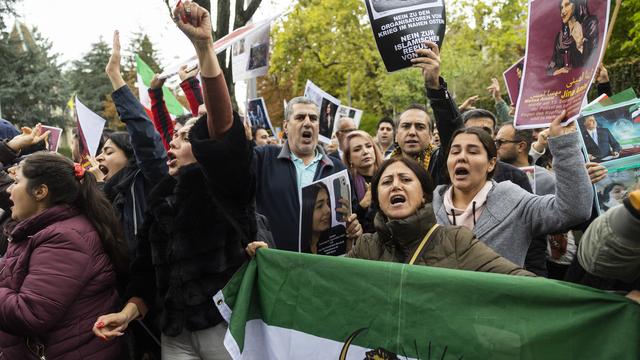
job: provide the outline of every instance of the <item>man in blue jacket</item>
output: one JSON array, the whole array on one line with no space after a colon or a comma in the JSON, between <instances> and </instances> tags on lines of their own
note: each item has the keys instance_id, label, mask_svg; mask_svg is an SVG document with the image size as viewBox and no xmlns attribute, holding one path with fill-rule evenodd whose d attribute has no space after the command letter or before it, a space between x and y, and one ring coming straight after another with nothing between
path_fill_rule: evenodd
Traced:
<instances>
[{"instance_id":1,"label":"man in blue jacket","mask_svg":"<svg viewBox=\"0 0 640 360\"><path fill-rule=\"evenodd\" d=\"M289 101L285 110L285 120L283 125L287 139L283 147L272 145L261 146L254 149L254 165L256 170L257 186L256 201L257 211L268 218L277 249L298 251L299 225L299 214L300 210L299 193L301 188L310 184L315 181L344 170L344 166L339 159L328 156L322 147L318 145L319 123L319 110L316 104L306 97L296 97Z\"/></svg>"}]
</instances>

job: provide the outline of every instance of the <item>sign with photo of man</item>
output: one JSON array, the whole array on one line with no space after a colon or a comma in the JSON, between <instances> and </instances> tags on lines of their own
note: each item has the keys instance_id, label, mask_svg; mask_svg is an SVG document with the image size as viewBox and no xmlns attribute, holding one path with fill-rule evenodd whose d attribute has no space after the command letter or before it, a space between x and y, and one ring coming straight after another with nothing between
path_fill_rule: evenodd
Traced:
<instances>
[{"instance_id":1,"label":"sign with photo of man","mask_svg":"<svg viewBox=\"0 0 640 360\"><path fill-rule=\"evenodd\" d=\"M590 161L603 162L635 155L640 154L640 121L634 121L634 114L640 106L640 99L635 99L630 101L605 107L594 111L584 111L578 121L584 144L588 153Z\"/></svg>"}]
</instances>

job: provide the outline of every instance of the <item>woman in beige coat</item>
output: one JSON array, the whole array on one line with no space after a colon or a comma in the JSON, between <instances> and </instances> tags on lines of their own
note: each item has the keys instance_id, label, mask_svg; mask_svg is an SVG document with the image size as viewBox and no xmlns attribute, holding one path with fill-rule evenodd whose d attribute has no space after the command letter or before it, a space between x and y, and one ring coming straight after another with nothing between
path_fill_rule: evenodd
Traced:
<instances>
[{"instance_id":1,"label":"woman in beige coat","mask_svg":"<svg viewBox=\"0 0 640 360\"><path fill-rule=\"evenodd\" d=\"M425 265L455 269L530 276L534 275L500 256L481 242L477 240L471 231L466 228L458 226L438 226L431 203L433 186L425 170L411 159L395 158L385 161L372 180L372 205L379 209L374 221L376 232L372 234L364 234L357 240L347 256L354 258Z\"/></svg>"}]
</instances>

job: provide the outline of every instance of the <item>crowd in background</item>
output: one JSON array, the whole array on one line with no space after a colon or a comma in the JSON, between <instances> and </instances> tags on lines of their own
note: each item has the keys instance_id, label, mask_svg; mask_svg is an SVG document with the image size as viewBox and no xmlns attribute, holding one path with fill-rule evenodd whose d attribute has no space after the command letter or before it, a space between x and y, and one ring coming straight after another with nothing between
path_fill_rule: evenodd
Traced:
<instances>
[{"instance_id":1,"label":"crowd in background","mask_svg":"<svg viewBox=\"0 0 640 360\"><path fill-rule=\"evenodd\" d=\"M512 110L501 97L497 80L489 88L497 109L476 109L472 98L458 108L440 73L440 56L437 44L427 41L413 62L422 72L429 109L419 104L409 106L395 119L381 118L374 136L356 128L353 118L338 118L335 144L324 146L318 141L320 108L308 98L296 97L287 102L283 126L286 137L281 145L264 127L251 128L234 109L214 50L209 14L197 4L186 1L175 8L176 23L192 43L200 61L197 70L180 69L180 77L192 114L172 120L161 91L163 81L156 75L149 89L152 106L151 119L121 76L119 34L114 34L113 51L105 72L113 86L113 100L126 132L106 131L91 169L83 169L76 139L73 161L43 149L48 134L39 127L17 129L4 122L4 139L0 144L0 202L3 231L0 240L0 358L21 359L44 355L49 359L230 359L223 342L227 326L212 300L240 266L265 247L298 252L301 189L321 179L347 169L352 191L352 212L345 214L347 245L346 257L563 280L611 290L639 301L640 256L637 233L640 228L640 189L620 196L620 204L598 217L592 185L606 177L606 168L583 157L575 123L563 127L564 113L554 119L548 129L522 130L513 127ZM319 187L313 194L317 200L309 212L320 219L328 207L328 191ZM600 93L611 92L606 69L601 68L596 79ZM530 178L521 168L535 167L535 178Z\"/></svg>"}]
</instances>

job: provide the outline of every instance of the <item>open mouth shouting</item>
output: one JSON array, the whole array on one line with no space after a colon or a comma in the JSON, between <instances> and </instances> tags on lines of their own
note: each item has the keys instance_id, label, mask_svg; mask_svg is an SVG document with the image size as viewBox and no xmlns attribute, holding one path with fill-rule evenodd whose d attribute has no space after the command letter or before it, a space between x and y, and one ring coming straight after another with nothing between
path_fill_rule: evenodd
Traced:
<instances>
[{"instance_id":1,"label":"open mouth shouting","mask_svg":"<svg viewBox=\"0 0 640 360\"><path fill-rule=\"evenodd\" d=\"M392 207L396 207L395 208L404 206L406 204L407 200L405 196L401 194L395 194L390 196L390 203Z\"/></svg>"},{"instance_id":2,"label":"open mouth shouting","mask_svg":"<svg viewBox=\"0 0 640 360\"><path fill-rule=\"evenodd\" d=\"M176 165L177 167L177 161L176 156L171 150L167 152L168 159L167 164L167 166L170 168L174 168Z\"/></svg>"},{"instance_id":3,"label":"open mouth shouting","mask_svg":"<svg viewBox=\"0 0 640 360\"><path fill-rule=\"evenodd\" d=\"M313 140L313 131L311 130L302 130L301 134L302 142L305 144L311 144Z\"/></svg>"},{"instance_id":4,"label":"open mouth shouting","mask_svg":"<svg viewBox=\"0 0 640 360\"><path fill-rule=\"evenodd\" d=\"M467 179L470 174L469 170L467 165L459 164L461 165L457 165L454 169L454 179L460 181Z\"/></svg>"},{"instance_id":5,"label":"open mouth shouting","mask_svg":"<svg viewBox=\"0 0 640 360\"><path fill-rule=\"evenodd\" d=\"M105 176L107 176L109 172L109 169L104 165L99 165L98 168Z\"/></svg>"}]
</instances>

